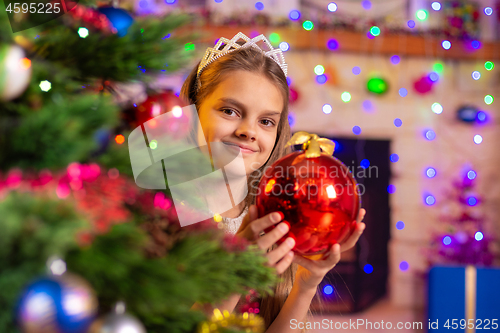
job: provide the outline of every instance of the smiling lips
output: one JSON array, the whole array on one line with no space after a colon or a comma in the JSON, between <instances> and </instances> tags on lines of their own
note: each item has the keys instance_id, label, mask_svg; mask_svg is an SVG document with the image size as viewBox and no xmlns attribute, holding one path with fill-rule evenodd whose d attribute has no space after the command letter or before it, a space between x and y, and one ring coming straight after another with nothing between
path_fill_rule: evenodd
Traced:
<instances>
[{"instance_id":1,"label":"smiling lips","mask_svg":"<svg viewBox=\"0 0 500 333\"><path fill-rule=\"evenodd\" d=\"M257 151L248 146L234 143L230 142L222 142L225 144L232 147L239 148L240 148L242 153L247 153L247 154L251 153L255 153Z\"/></svg>"}]
</instances>

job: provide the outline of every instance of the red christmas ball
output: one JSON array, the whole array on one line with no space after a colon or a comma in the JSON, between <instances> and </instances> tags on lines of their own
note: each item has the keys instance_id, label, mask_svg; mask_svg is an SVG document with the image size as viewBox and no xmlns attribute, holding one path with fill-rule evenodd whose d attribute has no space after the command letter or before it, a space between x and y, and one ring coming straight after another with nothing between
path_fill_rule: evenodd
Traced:
<instances>
[{"instance_id":1,"label":"red christmas ball","mask_svg":"<svg viewBox=\"0 0 500 333\"><path fill-rule=\"evenodd\" d=\"M138 125L142 124L147 121L155 117L170 111L174 111L174 107L178 107L182 108L185 103L170 90L152 95L149 95L147 99L136 107L135 113L137 124Z\"/></svg>"},{"instance_id":2,"label":"red christmas ball","mask_svg":"<svg viewBox=\"0 0 500 333\"><path fill-rule=\"evenodd\" d=\"M264 174L259 184L259 190L256 201L260 218L272 212L281 211L284 215L284 219L290 226L289 232L276 243L280 244L288 237L294 238L296 243L292 251L301 255L309 255L326 253L334 243L342 244L356 230L356 221L360 207L360 199L356 182L348 168L340 161L332 156L322 152L319 157L306 157L305 151L300 150L283 157L274 163ZM277 224L264 231L270 232Z\"/></svg>"}]
</instances>

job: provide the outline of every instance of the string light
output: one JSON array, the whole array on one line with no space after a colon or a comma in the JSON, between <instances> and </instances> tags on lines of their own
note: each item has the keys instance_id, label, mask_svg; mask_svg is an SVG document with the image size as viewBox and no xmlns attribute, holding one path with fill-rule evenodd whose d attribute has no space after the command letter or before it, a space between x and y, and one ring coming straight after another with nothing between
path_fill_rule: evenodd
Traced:
<instances>
[{"instance_id":1,"label":"string light","mask_svg":"<svg viewBox=\"0 0 500 333\"><path fill-rule=\"evenodd\" d=\"M486 95L484 98L484 102L488 105L492 104L494 100L493 96L491 95Z\"/></svg>"},{"instance_id":2,"label":"string light","mask_svg":"<svg viewBox=\"0 0 500 333\"><path fill-rule=\"evenodd\" d=\"M431 167L427 168L425 173L428 178L434 178L436 176L436 172L437 173L435 168Z\"/></svg>"},{"instance_id":3,"label":"string light","mask_svg":"<svg viewBox=\"0 0 500 333\"><path fill-rule=\"evenodd\" d=\"M303 22L303 25L302 25L305 30L309 31L313 29L314 28L314 24L311 21L307 20Z\"/></svg>"},{"instance_id":4,"label":"string light","mask_svg":"<svg viewBox=\"0 0 500 333\"><path fill-rule=\"evenodd\" d=\"M427 19L428 15L427 11L423 9L421 9L417 11L416 14L417 19L419 19L421 21L425 21Z\"/></svg>"},{"instance_id":5,"label":"string light","mask_svg":"<svg viewBox=\"0 0 500 333\"><path fill-rule=\"evenodd\" d=\"M405 225L403 221L399 221L396 223L396 227L399 231L400 230L404 229Z\"/></svg>"},{"instance_id":6,"label":"string light","mask_svg":"<svg viewBox=\"0 0 500 333\"><path fill-rule=\"evenodd\" d=\"M491 71L494 67L494 63L490 61L486 61L484 65L485 69L489 71Z\"/></svg>"},{"instance_id":7,"label":"string light","mask_svg":"<svg viewBox=\"0 0 500 333\"><path fill-rule=\"evenodd\" d=\"M371 3L369 0L363 0L361 4L362 4L362 7L366 10L372 9L371 8L372 4Z\"/></svg>"},{"instance_id":8,"label":"string light","mask_svg":"<svg viewBox=\"0 0 500 333\"><path fill-rule=\"evenodd\" d=\"M443 106L442 108L441 104L437 103L433 103L431 107L431 109L434 113L439 114L441 114L443 111Z\"/></svg>"},{"instance_id":9,"label":"string light","mask_svg":"<svg viewBox=\"0 0 500 333\"><path fill-rule=\"evenodd\" d=\"M471 170L467 172L467 175L468 179L473 180L476 178L477 174L474 170Z\"/></svg>"},{"instance_id":10,"label":"string light","mask_svg":"<svg viewBox=\"0 0 500 333\"><path fill-rule=\"evenodd\" d=\"M424 132L424 136L427 140L431 141L435 139L436 135L436 133L432 130L428 130Z\"/></svg>"},{"instance_id":11,"label":"string light","mask_svg":"<svg viewBox=\"0 0 500 333\"><path fill-rule=\"evenodd\" d=\"M481 135L475 135L473 139L474 143L478 144L482 143L483 139Z\"/></svg>"},{"instance_id":12,"label":"string light","mask_svg":"<svg viewBox=\"0 0 500 333\"><path fill-rule=\"evenodd\" d=\"M381 32L379 27L377 26L373 26L370 28L370 32L374 37L375 35L375 37L380 35L380 31Z\"/></svg>"},{"instance_id":13,"label":"string light","mask_svg":"<svg viewBox=\"0 0 500 333\"><path fill-rule=\"evenodd\" d=\"M86 38L89 34L89 33L88 29L84 27L80 27L77 32L80 37L82 38Z\"/></svg>"},{"instance_id":14,"label":"string light","mask_svg":"<svg viewBox=\"0 0 500 333\"><path fill-rule=\"evenodd\" d=\"M441 3L440 3L436 1L434 1L433 3L432 1L431 7L433 10L438 11L441 9Z\"/></svg>"},{"instance_id":15,"label":"string light","mask_svg":"<svg viewBox=\"0 0 500 333\"><path fill-rule=\"evenodd\" d=\"M320 84L324 84L327 80L327 76L324 74L320 74L322 75L317 75L316 78L316 82Z\"/></svg>"},{"instance_id":16,"label":"string light","mask_svg":"<svg viewBox=\"0 0 500 333\"><path fill-rule=\"evenodd\" d=\"M482 232L478 231L477 231L474 236L475 240L478 241L482 240L484 236Z\"/></svg>"},{"instance_id":17,"label":"string light","mask_svg":"<svg viewBox=\"0 0 500 333\"><path fill-rule=\"evenodd\" d=\"M354 126L352 130L355 135L357 135L361 134L361 128L358 126Z\"/></svg>"},{"instance_id":18,"label":"string light","mask_svg":"<svg viewBox=\"0 0 500 333\"><path fill-rule=\"evenodd\" d=\"M447 50L451 48L451 42L447 40L443 40L442 43L442 47Z\"/></svg>"},{"instance_id":19,"label":"string light","mask_svg":"<svg viewBox=\"0 0 500 333\"><path fill-rule=\"evenodd\" d=\"M336 3L334 2L330 2L332 3L329 3L327 7L330 12L334 12L337 11L338 7Z\"/></svg>"},{"instance_id":20,"label":"string light","mask_svg":"<svg viewBox=\"0 0 500 333\"><path fill-rule=\"evenodd\" d=\"M360 162L360 166L365 169L367 169L370 165L370 161L368 159L364 159Z\"/></svg>"},{"instance_id":21,"label":"string light","mask_svg":"<svg viewBox=\"0 0 500 333\"><path fill-rule=\"evenodd\" d=\"M358 75L362 72L361 71L360 67L356 66L354 68L353 66L352 72L354 75Z\"/></svg>"},{"instance_id":22,"label":"string light","mask_svg":"<svg viewBox=\"0 0 500 333\"><path fill-rule=\"evenodd\" d=\"M258 11L259 9L259 11L264 9L264 4L261 2L256 2L255 7Z\"/></svg>"},{"instance_id":23,"label":"string light","mask_svg":"<svg viewBox=\"0 0 500 333\"><path fill-rule=\"evenodd\" d=\"M397 55L393 55L391 58L391 63L395 65L398 64L399 64L400 60L400 57Z\"/></svg>"},{"instance_id":24,"label":"string light","mask_svg":"<svg viewBox=\"0 0 500 333\"><path fill-rule=\"evenodd\" d=\"M390 157L390 161L394 163L398 162L399 161L399 157L398 154L391 154Z\"/></svg>"},{"instance_id":25,"label":"string light","mask_svg":"<svg viewBox=\"0 0 500 333\"><path fill-rule=\"evenodd\" d=\"M444 245L450 245L451 243L451 237L449 236L445 236L442 241Z\"/></svg>"},{"instance_id":26,"label":"string light","mask_svg":"<svg viewBox=\"0 0 500 333\"><path fill-rule=\"evenodd\" d=\"M406 88L400 88L399 91L399 95L402 97L406 97L408 94L408 92Z\"/></svg>"},{"instance_id":27,"label":"string light","mask_svg":"<svg viewBox=\"0 0 500 333\"><path fill-rule=\"evenodd\" d=\"M327 46L330 50L334 50L338 49L339 45L337 41L334 39L330 39L329 41L328 39Z\"/></svg>"},{"instance_id":28,"label":"string light","mask_svg":"<svg viewBox=\"0 0 500 333\"><path fill-rule=\"evenodd\" d=\"M331 295L332 294L334 289L333 288L331 285L325 285L323 289L324 294L329 295Z\"/></svg>"},{"instance_id":29,"label":"string light","mask_svg":"<svg viewBox=\"0 0 500 333\"><path fill-rule=\"evenodd\" d=\"M397 117L394 121L394 125L397 127L401 127L402 125L402 120L398 118Z\"/></svg>"},{"instance_id":30,"label":"string light","mask_svg":"<svg viewBox=\"0 0 500 333\"><path fill-rule=\"evenodd\" d=\"M365 273L369 274L373 272L373 266L369 264L365 264L367 265L364 265L363 269Z\"/></svg>"},{"instance_id":31,"label":"string light","mask_svg":"<svg viewBox=\"0 0 500 333\"><path fill-rule=\"evenodd\" d=\"M479 71L473 71L472 74L471 73L473 79L476 80L480 80L478 79L482 76L481 75Z\"/></svg>"},{"instance_id":32,"label":"string light","mask_svg":"<svg viewBox=\"0 0 500 333\"><path fill-rule=\"evenodd\" d=\"M290 48L289 44L286 42L282 42L279 44L279 48L284 52L288 51Z\"/></svg>"},{"instance_id":33,"label":"string light","mask_svg":"<svg viewBox=\"0 0 500 333\"><path fill-rule=\"evenodd\" d=\"M346 91L342 93L341 96L342 101L346 103L350 101L351 99L351 94L348 92Z\"/></svg>"},{"instance_id":34,"label":"string light","mask_svg":"<svg viewBox=\"0 0 500 333\"><path fill-rule=\"evenodd\" d=\"M125 139L123 135L119 134L115 136L115 142L118 144L123 144L125 141Z\"/></svg>"},{"instance_id":35,"label":"string light","mask_svg":"<svg viewBox=\"0 0 500 333\"><path fill-rule=\"evenodd\" d=\"M416 24L415 25L415 21L411 20L410 19L407 23L408 27L412 29L414 28Z\"/></svg>"},{"instance_id":36,"label":"string light","mask_svg":"<svg viewBox=\"0 0 500 333\"><path fill-rule=\"evenodd\" d=\"M493 9L490 7L486 7L484 8L484 12L487 16L491 16L493 12Z\"/></svg>"},{"instance_id":37,"label":"string light","mask_svg":"<svg viewBox=\"0 0 500 333\"><path fill-rule=\"evenodd\" d=\"M435 197L431 195L427 195L425 198L425 201L426 205L430 206L435 204L436 202L436 201Z\"/></svg>"},{"instance_id":38,"label":"string light","mask_svg":"<svg viewBox=\"0 0 500 333\"><path fill-rule=\"evenodd\" d=\"M300 11L296 10L291 10L289 14L289 18L294 21L298 20L301 16L301 15Z\"/></svg>"},{"instance_id":39,"label":"string light","mask_svg":"<svg viewBox=\"0 0 500 333\"><path fill-rule=\"evenodd\" d=\"M320 75L324 73L325 71L324 67L321 65L317 65L316 67L315 65L314 71L316 75Z\"/></svg>"},{"instance_id":40,"label":"string light","mask_svg":"<svg viewBox=\"0 0 500 333\"><path fill-rule=\"evenodd\" d=\"M39 85L40 89L45 92L49 91L51 88L51 83L47 80L43 80L45 81L41 81Z\"/></svg>"},{"instance_id":41,"label":"string light","mask_svg":"<svg viewBox=\"0 0 500 333\"><path fill-rule=\"evenodd\" d=\"M272 44L276 44L279 43L280 39L281 39L279 34L277 33L271 33L269 36L269 40Z\"/></svg>"},{"instance_id":42,"label":"string light","mask_svg":"<svg viewBox=\"0 0 500 333\"><path fill-rule=\"evenodd\" d=\"M399 266L400 270L403 271L407 271L409 269L409 265L408 262L404 261L402 261Z\"/></svg>"},{"instance_id":43,"label":"string light","mask_svg":"<svg viewBox=\"0 0 500 333\"><path fill-rule=\"evenodd\" d=\"M330 114L332 111L332 106L329 104L324 104L322 108L323 113L328 114Z\"/></svg>"},{"instance_id":44,"label":"string light","mask_svg":"<svg viewBox=\"0 0 500 333\"><path fill-rule=\"evenodd\" d=\"M439 74L442 73L442 72L444 68L442 63L438 62L433 65L433 71Z\"/></svg>"}]
</instances>

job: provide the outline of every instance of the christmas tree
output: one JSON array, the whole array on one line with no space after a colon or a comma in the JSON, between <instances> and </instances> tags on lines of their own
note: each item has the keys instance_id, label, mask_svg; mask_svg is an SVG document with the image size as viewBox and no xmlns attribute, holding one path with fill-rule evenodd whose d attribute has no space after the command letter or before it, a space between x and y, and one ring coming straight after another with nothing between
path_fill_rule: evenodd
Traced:
<instances>
[{"instance_id":1,"label":"christmas tree","mask_svg":"<svg viewBox=\"0 0 500 333\"><path fill-rule=\"evenodd\" d=\"M470 168L466 167L458 179L454 180L450 189L445 193L439 225L433 232L432 240L427 255L428 265L443 264L474 265L487 267L492 265L495 257L494 252L495 239L487 229L487 221L481 210L481 206L484 202L482 197L476 193L476 183L477 173Z\"/></svg>"},{"instance_id":2,"label":"christmas tree","mask_svg":"<svg viewBox=\"0 0 500 333\"><path fill-rule=\"evenodd\" d=\"M186 227L180 226L169 191L140 189L134 181L126 138L134 128L180 104L173 92L147 90L149 98L139 105L126 98L126 86L139 83L148 86L159 74L178 71L195 58L192 41L199 35L177 33L180 27L193 22L193 16L180 13L159 17L135 17L122 8L85 1L77 3L66 2L66 13L51 18L15 7L16 3L8 1L0 17L0 287L0 332L103 332L129 322L139 332L144 328L149 332L238 332L248 328L257 332L260 322L256 316L236 316L214 311L214 318L190 309L195 302L216 304L233 293L246 293L250 288L265 295L278 280L273 269L264 265L266 259L261 251L224 234L212 219ZM33 2L34 6L51 4L55 10L56 2ZM114 309L116 314L106 317Z\"/></svg>"}]
</instances>

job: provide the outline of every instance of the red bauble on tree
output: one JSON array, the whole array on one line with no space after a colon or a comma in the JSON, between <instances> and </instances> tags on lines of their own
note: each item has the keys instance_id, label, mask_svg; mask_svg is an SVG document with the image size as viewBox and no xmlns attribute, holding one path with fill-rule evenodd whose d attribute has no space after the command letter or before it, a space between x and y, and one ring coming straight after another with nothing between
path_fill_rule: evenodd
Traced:
<instances>
[{"instance_id":1,"label":"red bauble on tree","mask_svg":"<svg viewBox=\"0 0 500 333\"><path fill-rule=\"evenodd\" d=\"M276 243L280 244L288 237L294 238L296 242L293 251L301 255L309 255L325 253L335 243L342 243L349 238L356 228L356 221L360 207L360 197L358 193L357 183L346 166L340 161L332 156L335 144L330 140L304 132L296 132L287 145L303 144L303 150L294 152L276 161L264 174L259 184L259 191L256 201L260 217L279 210L284 214L284 219L290 226L289 232ZM272 226L265 231L271 230L276 226Z\"/></svg>"},{"instance_id":2,"label":"red bauble on tree","mask_svg":"<svg viewBox=\"0 0 500 333\"><path fill-rule=\"evenodd\" d=\"M176 96L172 90L166 90L166 91L150 95L149 95L147 99L136 107L135 112L135 119L137 123L136 125L138 126L151 119L155 117L170 111L175 111L174 107L182 108L184 105L183 101L178 97Z\"/></svg>"}]
</instances>

